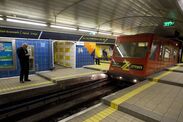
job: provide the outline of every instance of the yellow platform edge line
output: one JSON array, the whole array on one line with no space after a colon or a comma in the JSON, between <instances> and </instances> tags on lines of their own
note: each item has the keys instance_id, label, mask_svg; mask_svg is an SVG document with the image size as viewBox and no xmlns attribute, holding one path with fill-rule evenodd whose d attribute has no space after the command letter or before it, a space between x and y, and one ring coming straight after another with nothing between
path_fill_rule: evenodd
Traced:
<instances>
[{"instance_id":1,"label":"yellow platform edge line","mask_svg":"<svg viewBox=\"0 0 183 122\"><path fill-rule=\"evenodd\" d=\"M110 107L109 107L107 108L106 108L93 116L85 120L84 122L92 122L90 121L94 122L98 122L105 118L109 115L116 111L117 111L117 110Z\"/></svg>"},{"instance_id":2,"label":"yellow platform edge line","mask_svg":"<svg viewBox=\"0 0 183 122\"><path fill-rule=\"evenodd\" d=\"M8 92L13 90L17 90L21 89L34 87L37 86L49 84L53 84L53 82L47 81L48 82L43 82L31 84L22 84L22 86L19 86L7 88L1 89L0 92Z\"/></svg>"},{"instance_id":3,"label":"yellow platform edge line","mask_svg":"<svg viewBox=\"0 0 183 122\"><path fill-rule=\"evenodd\" d=\"M167 68L173 70L179 68L181 66L179 65L177 66L173 66L175 67Z\"/></svg>"},{"instance_id":4,"label":"yellow platform edge line","mask_svg":"<svg viewBox=\"0 0 183 122\"><path fill-rule=\"evenodd\" d=\"M118 98L113 100L112 102L111 100L110 107L106 108L103 110L102 110L96 114L90 117L83 121L84 122L98 122L105 118L114 112L118 110L119 106L118 108L119 104L120 104L131 98L136 95L149 88L156 84L157 84L158 80L172 72L173 71L168 71L166 72L161 74L153 78L153 80L154 78L156 82L150 82L143 85L134 90L133 90L130 92ZM173 69L175 69L179 67L180 66L177 66L173 67Z\"/></svg>"},{"instance_id":5,"label":"yellow platform edge line","mask_svg":"<svg viewBox=\"0 0 183 122\"><path fill-rule=\"evenodd\" d=\"M148 88L156 84L158 82L150 82L146 84L141 86L134 90L116 99L112 101L111 100L111 105L110 106L115 109L118 109L118 105L122 103L136 95Z\"/></svg>"}]
</instances>

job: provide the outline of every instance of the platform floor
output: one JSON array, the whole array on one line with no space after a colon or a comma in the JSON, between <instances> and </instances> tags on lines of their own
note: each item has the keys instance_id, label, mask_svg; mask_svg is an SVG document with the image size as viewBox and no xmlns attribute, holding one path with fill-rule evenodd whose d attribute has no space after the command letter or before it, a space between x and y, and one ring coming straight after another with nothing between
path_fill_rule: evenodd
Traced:
<instances>
[{"instance_id":1,"label":"platform floor","mask_svg":"<svg viewBox=\"0 0 183 122\"><path fill-rule=\"evenodd\" d=\"M111 61L109 60L105 61L107 60L100 60L100 63L106 63L110 64Z\"/></svg>"},{"instance_id":2,"label":"platform floor","mask_svg":"<svg viewBox=\"0 0 183 122\"><path fill-rule=\"evenodd\" d=\"M148 80L139 83L110 95L102 99L102 106L99 107L84 113L69 120L67 121L79 122L83 121L88 122L107 121L105 122L117 121L121 122L132 121L136 121L159 122L183 122L183 86L181 85L183 82L182 77L183 79L183 73L178 72L174 72L173 70L169 71L164 71L156 74ZM171 69L175 70L180 68L180 66L176 66ZM122 118L126 118L123 116L127 116L128 120L120 120L121 117ZM115 113L117 112L120 117L118 117Z\"/></svg>"},{"instance_id":3,"label":"platform floor","mask_svg":"<svg viewBox=\"0 0 183 122\"><path fill-rule=\"evenodd\" d=\"M29 89L40 88L38 87L43 87L51 85L54 85L54 83L43 78L36 75L30 75L29 78L30 79L32 80L30 82L20 83L19 81L19 77L5 78L0 78L0 95L5 94L11 93L14 92L21 91Z\"/></svg>"},{"instance_id":4,"label":"platform floor","mask_svg":"<svg viewBox=\"0 0 183 122\"><path fill-rule=\"evenodd\" d=\"M183 63L179 63L177 64L175 65L177 66L183 66Z\"/></svg>"},{"instance_id":5,"label":"platform floor","mask_svg":"<svg viewBox=\"0 0 183 122\"><path fill-rule=\"evenodd\" d=\"M109 68L110 64L108 63L100 63L100 65L87 65L83 67L85 68L95 70L106 72L110 69Z\"/></svg>"},{"instance_id":6,"label":"platform floor","mask_svg":"<svg viewBox=\"0 0 183 122\"><path fill-rule=\"evenodd\" d=\"M109 107L105 105L101 105L99 106L98 106L85 113L74 118L72 118L69 120L68 121L66 120L58 121L61 122L67 122L65 121L70 122L95 122L101 119L101 122L145 122L141 120L125 113ZM102 119L102 116L106 116L105 119ZM90 118L92 116L96 116L94 117L91 119L87 119ZM100 111L104 111L100 113L99 113ZM109 115L107 114L112 113ZM99 115L97 116L95 115Z\"/></svg>"},{"instance_id":7,"label":"platform floor","mask_svg":"<svg viewBox=\"0 0 183 122\"><path fill-rule=\"evenodd\" d=\"M64 69L59 69L51 71L40 72L37 74L28 76L30 77L28 78L32 80L29 82L21 83L19 82L19 78L18 76L16 77L0 78L0 95L12 93L18 92L26 90L34 89L36 88L45 87L49 86L56 85L60 86L60 84L54 81L63 81L62 83L62 87L63 87L67 86L75 84L74 85L78 83L78 81L77 82L73 82L72 80L68 82L69 81L66 80L69 80L74 78L80 78L78 80L82 80L83 82L87 82L87 80L85 77L82 76L90 76L88 79L92 77L93 74L103 74L103 72L99 71L92 70L83 68L77 69L68 68ZM98 79L100 78L96 77L94 78L98 78ZM86 79L86 81L84 81L85 79ZM84 77L82 78L79 77Z\"/></svg>"},{"instance_id":8,"label":"platform floor","mask_svg":"<svg viewBox=\"0 0 183 122\"><path fill-rule=\"evenodd\" d=\"M66 68L68 69L60 69L52 71L43 72L37 73L39 75L51 81L55 82L57 81L69 79L82 77L83 76L95 74L104 73L100 71L97 71L89 69L81 68L76 69L70 68Z\"/></svg>"},{"instance_id":9,"label":"platform floor","mask_svg":"<svg viewBox=\"0 0 183 122\"><path fill-rule=\"evenodd\" d=\"M178 64L179 67L175 69L169 68L165 69L169 71L170 71L183 73L183 66L179 65Z\"/></svg>"},{"instance_id":10,"label":"platform floor","mask_svg":"<svg viewBox=\"0 0 183 122\"><path fill-rule=\"evenodd\" d=\"M159 82L173 85L182 86L183 88L183 67L177 66L179 67L175 66L177 67L169 68L168 67L168 71L164 71L151 76L148 78L151 79L156 80L156 77L160 76L165 74L165 76L163 76L163 77L159 79Z\"/></svg>"}]
</instances>

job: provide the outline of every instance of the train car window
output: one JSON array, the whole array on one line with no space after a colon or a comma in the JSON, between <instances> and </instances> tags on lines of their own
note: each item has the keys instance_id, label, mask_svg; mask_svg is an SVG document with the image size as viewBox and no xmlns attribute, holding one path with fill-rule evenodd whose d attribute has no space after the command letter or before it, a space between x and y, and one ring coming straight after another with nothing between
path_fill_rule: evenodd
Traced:
<instances>
[{"instance_id":1,"label":"train car window","mask_svg":"<svg viewBox=\"0 0 183 122\"><path fill-rule=\"evenodd\" d=\"M156 42L153 42L152 46L151 47L150 56L150 60L155 60L155 56L158 46Z\"/></svg>"},{"instance_id":2,"label":"train car window","mask_svg":"<svg viewBox=\"0 0 183 122\"><path fill-rule=\"evenodd\" d=\"M115 56L128 57L134 57L143 58L145 57L147 52L148 42L125 42L121 43L117 43L116 46L114 53L115 53Z\"/></svg>"},{"instance_id":3,"label":"train car window","mask_svg":"<svg viewBox=\"0 0 183 122\"><path fill-rule=\"evenodd\" d=\"M121 57L118 49L116 48L118 48L117 45L114 49L114 53L113 53L115 57Z\"/></svg>"},{"instance_id":4,"label":"train car window","mask_svg":"<svg viewBox=\"0 0 183 122\"><path fill-rule=\"evenodd\" d=\"M164 59L165 61L169 59L170 59L171 52L170 48L166 47L165 46L164 55Z\"/></svg>"},{"instance_id":5,"label":"train car window","mask_svg":"<svg viewBox=\"0 0 183 122\"><path fill-rule=\"evenodd\" d=\"M160 50L159 59L160 61L163 60L163 55L164 49L162 45L160 46Z\"/></svg>"},{"instance_id":6,"label":"train car window","mask_svg":"<svg viewBox=\"0 0 183 122\"><path fill-rule=\"evenodd\" d=\"M177 51L175 49L173 53L174 61L177 57Z\"/></svg>"}]
</instances>

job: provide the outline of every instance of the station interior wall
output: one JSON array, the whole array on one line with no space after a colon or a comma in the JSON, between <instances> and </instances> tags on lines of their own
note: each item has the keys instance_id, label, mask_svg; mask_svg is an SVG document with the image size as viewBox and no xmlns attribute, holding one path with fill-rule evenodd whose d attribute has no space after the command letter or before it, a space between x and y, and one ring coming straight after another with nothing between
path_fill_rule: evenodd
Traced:
<instances>
[{"instance_id":1,"label":"station interior wall","mask_svg":"<svg viewBox=\"0 0 183 122\"><path fill-rule=\"evenodd\" d=\"M94 63L94 57L95 53L96 43L90 42L84 42L80 43L77 43L76 46L76 68L79 68L85 65L93 65Z\"/></svg>"},{"instance_id":2,"label":"station interior wall","mask_svg":"<svg viewBox=\"0 0 183 122\"><path fill-rule=\"evenodd\" d=\"M55 41L54 44L54 63L58 65L62 65L62 66L75 68L75 44L74 42L62 41Z\"/></svg>"},{"instance_id":3,"label":"station interior wall","mask_svg":"<svg viewBox=\"0 0 183 122\"><path fill-rule=\"evenodd\" d=\"M105 45L97 44L96 47L95 55L99 58L103 59L101 58L103 58L103 53L101 52L105 49L107 53L108 58L110 58L112 56L113 52L113 50L111 46L109 45Z\"/></svg>"},{"instance_id":4,"label":"station interior wall","mask_svg":"<svg viewBox=\"0 0 183 122\"><path fill-rule=\"evenodd\" d=\"M52 44L51 40L38 40L34 39L36 40L30 39L15 39L15 44L16 48L20 47L23 43L28 43L26 44L30 45L34 47L34 70L29 73L35 73L37 71L42 71L51 69L53 68L52 49ZM11 69L0 71L0 76L1 78L4 77L16 76L19 75L20 67L18 58L16 55L16 69Z\"/></svg>"},{"instance_id":5,"label":"station interior wall","mask_svg":"<svg viewBox=\"0 0 183 122\"><path fill-rule=\"evenodd\" d=\"M23 43L26 43L34 49L33 55L34 59L34 66L33 70L30 71L30 73L34 73L37 71L44 71L48 70L53 69L53 63L58 64L69 67L75 68L79 68L85 65L93 65L95 58L94 60L95 55L97 55L102 58L102 49L106 49L109 58L112 54L112 50L110 46L108 45L99 45L94 42L82 42L78 43L70 41L67 41L55 40L55 43L53 43L53 40L43 39L15 39L15 44L16 48L20 47ZM13 69L4 70L0 71L0 78L4 77L8 77L20 75L19 74L20 69L19 62L17 55L15 60L16 64L16 69L11 70Z\"/></svg>"}]
</instances>

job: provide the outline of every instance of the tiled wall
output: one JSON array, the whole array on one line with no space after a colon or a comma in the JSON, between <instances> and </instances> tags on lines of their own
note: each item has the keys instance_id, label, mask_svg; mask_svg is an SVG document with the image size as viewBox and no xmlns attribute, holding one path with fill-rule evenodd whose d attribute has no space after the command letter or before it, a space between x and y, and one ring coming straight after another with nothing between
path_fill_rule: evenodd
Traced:
<instances>
[{"instance_id":1,"label":"tiled wall","mask_svg":"<svg viewBox=\"0 0 183 122\"><path fill-rule=\"evenodd\" d=\"M36 40L20 39L16 39L16 48L20 47L23 43L27 43L28 45L32 45L34 46L35 66L35 71L42 71L51 69L53 64L52 61L52 42L49 40ZM3 77L7 77L19 75L20 65L19 67L19 62L17 56L16 57L16 69L14 70L0 71L0 78Z\"/></svg>"},{"instance_id":2,"label":"tiled wall","mask_svg":"<svg viewBox=\"0 0 183 122\"><path fill-rule=\"evenodd\" d=\"M112 55L113 51L111 46L107 45L102 45L98 44L96 45L95 56L96 54L99 58L103 58L102 50L103 51L105 49L107 53L108 58L110 58Z\"/></svg>"},{"instance_id":3,"label":"tiled wall","mask_svg":"<svg viewBox=\"0 0 183 122\"><path fill-rule=\"evenodd\" d=\"M90 54L87 49L87 48L84 47L84 45L76 45L76 66L77 68L81 67L85 65L90 65L94 64L94 52Z\"/></svg>"},{"instance_id":4,"label":"tiled wall","mask_svg":"<svg viewBox=\"0 0 183 122\"><path fill-rule=\"evenodd\" d=\"M75 54L74 56L75 52L75 44L71 42L70 42L59 41L55 42L54 46L54 50L55 64L57 64L65 66L74 68L75 66Z\"/></svg>"}]
</instances>

